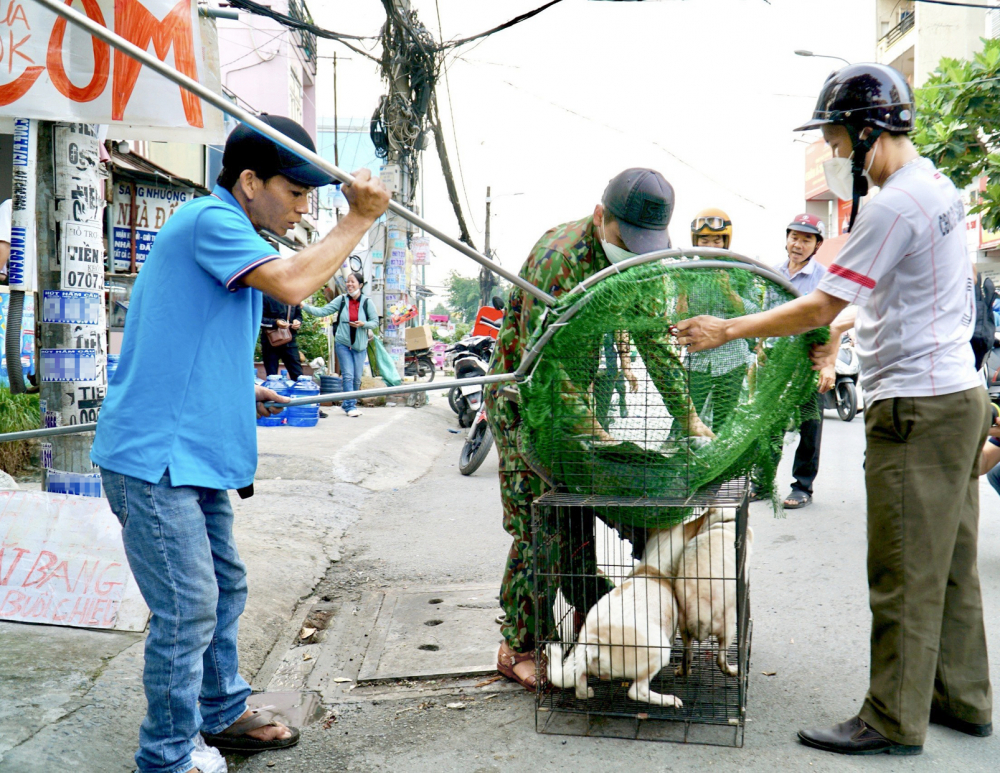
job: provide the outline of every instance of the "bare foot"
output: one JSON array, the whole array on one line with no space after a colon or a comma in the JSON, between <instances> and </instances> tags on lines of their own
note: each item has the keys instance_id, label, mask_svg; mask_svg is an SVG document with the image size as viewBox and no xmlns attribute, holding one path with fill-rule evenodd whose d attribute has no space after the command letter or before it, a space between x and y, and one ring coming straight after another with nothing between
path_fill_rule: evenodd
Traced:
<instances>
[{"instance_id":1,"label":"bare foot","mask_svg":"<svg viewBox=\"0 0 1000 773\"><path fill-rule=\"evenodd\" d=\"M287 727L280 723L275 726L265 726L247 732L246 735L255 739L263 741L283 740L291 737L292 733ZM252 715L252 711L248 709L237 721L248 718Z\"/></svg>"}]
</instances>

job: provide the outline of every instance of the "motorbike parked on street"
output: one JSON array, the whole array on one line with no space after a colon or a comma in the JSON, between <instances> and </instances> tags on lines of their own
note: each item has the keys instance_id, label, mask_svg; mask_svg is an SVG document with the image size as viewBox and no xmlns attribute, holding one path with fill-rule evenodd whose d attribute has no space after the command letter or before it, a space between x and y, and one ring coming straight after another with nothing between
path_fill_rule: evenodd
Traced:
<instances>
[{"instance_id":1,"label":"motorbike parked on street","mask_svg":"<svg viewBox=\"0 0 1000 773\"><path fill-rule=\"evenodd\" d=\"M422 382L433 382L436 370L433 360L433 353L431 349L407 350L404 360L404 375L414 377L415 381Z\"/></svg>"},{"instance_id":2,"label":"motorbike parked on street","mask_svg":"<svg viewBox=\"0 0 1000 773\"><path fill-rule=\"evenodd\" d=\"M494 310L502 311L505 303L499 298L493 298L492 307L482 307L477 317L477 323L473 333L484 330L484 334L467 336L449 348L448 352L454 356L454 368L456 380L486 376L503 315L497 315ZM458 415L460 428L471 428L483 401L483 388L479 384L464 386L459 384L451 389L448 396L450 406Z\"/></svg>"},{"instance_id":3,"label":"motorbike parked on street","mask_svg":"<svg viewBox=\"0 0 1000 773\"><path fill-rule=\"evenodd\" d=\"M481 465L488 455L493 443L493 437L486 418L486 408L484 403L477 413L468 433L461 452L459 466L461 474L468 476L475 472Z\"/></svg>"},{"instance_id":4,"label":"motorbike parked on street","mask_svg":"<svg viewBox=\"0 0 1000 773\"><path fill-rule=\"evenodd\" d=\"M860 362L852 340L849 334L845 333L842 337L840 347L835 365L836 382L833 388L823 395L822 409L835 409L842 420L846 422L852 421L858 410L857 386L860 374Z\"/></svg>"}]
</instances>

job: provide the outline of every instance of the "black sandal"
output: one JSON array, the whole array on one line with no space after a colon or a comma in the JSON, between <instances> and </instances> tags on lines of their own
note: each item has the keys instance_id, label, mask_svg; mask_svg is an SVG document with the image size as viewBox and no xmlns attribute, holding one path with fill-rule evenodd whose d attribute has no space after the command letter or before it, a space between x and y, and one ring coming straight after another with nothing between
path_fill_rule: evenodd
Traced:
<instances>
[{"instance_id":1,"label":"black sandal","mask_svg":"<svg viewBox=\"0 0 1000 773\"><path fill-rule=\"evenodd\" d=\"M783 505L785 509L797 509L808 506L812 501L812 496L804 491L793 489L784 500Z\"/></svg>"},{"instance_id":2,"label":"black sandal","mask_svg":"<svg viewBox=\"0 0 1000 773\"><path fill-rule=\"evenodd\" d=\"M269 710L274 707L263 707L259 709L254 709L250 715L237 721L220 733L216 734L201 733L207 745L212 746L224 752L254 753L269 750L288 748L295 745L300 739L299 729L289 727L291 735L285 739L261 740L247 735L248 732L264 727L271 726L279 727L283 725L274 719L275 713Z\"/></svg>"}]
</instances>

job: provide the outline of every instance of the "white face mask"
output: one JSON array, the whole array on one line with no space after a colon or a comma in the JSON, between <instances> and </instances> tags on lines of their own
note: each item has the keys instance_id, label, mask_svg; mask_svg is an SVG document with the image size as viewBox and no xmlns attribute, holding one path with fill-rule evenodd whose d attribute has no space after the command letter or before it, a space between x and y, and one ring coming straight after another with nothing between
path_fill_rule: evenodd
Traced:
<instances>
[{"instance_id":1,"label":"white face mask","mask_svg":"<svg viewBox=\"0 0 1000 773\"><path fill-rule=\"evenodd\" d=\"M362 290L358 289L354 291L349 291L349 296L354 299L356 299L360 297L361 291Z\"/></svg>"},{"instance_id":2,"label":"white face mask","mask_svg":"<svg viewBox=\"0 0 1000 773\"><path fill-rule=\"evenodd\" d=\"M852 168L853 151L851 156L847 158L835 157L823 162L824 172L828 187L832 193L842 200L849 201L853 199L854 180ZM874 188L875 184L869 173L877 152L878 144L877 142L870 152L870 156L868 166L863 173L870 187Z\"/></svg>"},{"instance_id":3,"label":"white face mask","mask_svg":"<svg viewBox=\"0 0 1000 773\"><path fill-rule=\"evenodd\" d=\"M604 232L604 227L602 222L601 244L609 260L613 263L619 263L636 256L637 253L631 252L626 249L613 244L608 241Z\"/></svg>"}]
</instances>

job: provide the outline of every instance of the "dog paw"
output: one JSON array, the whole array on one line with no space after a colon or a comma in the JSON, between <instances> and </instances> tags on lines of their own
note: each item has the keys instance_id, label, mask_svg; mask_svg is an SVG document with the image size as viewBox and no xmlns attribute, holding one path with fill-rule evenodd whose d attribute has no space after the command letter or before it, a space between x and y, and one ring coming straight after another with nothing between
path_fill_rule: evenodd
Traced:
<instances>
[{"instance_id":1,"label":"dog paw","mask_svg":"<svg viewBox=\"0 0 1000 773\"><path fill-rule=\"evenodd\" d=\"M593 688L588 687L587 694L587 698L589 699L594 698L595 694L595 692Z\"/></svg>"},{"instance_id":2,"label":"dog paw","mask_svg":"<svg viewBox=\"0 0 1000 773\"><path fill-rule=\"evenodd\" d=\"M665 703L665 705L669 705L674 707L678 709L683 708L683 704L682 700L674 696L669 696L672 702L668 703Z\"/></svg>"},{"instance_id":3,"label":"dog paw","mask_svg":"<svg viewBox=\"0 0 1000 773\"><path fill-rule=\"evenodd\" d=\"M688 672L684 665L678 665L675 669L675 677L684 677L688 676Z\"/></svg>"},{"instance_id":4,"label":"dog paw","mask_svg":"<svg viewBox=\"0 0 1000 773\"><path fill-rule=\"evenodd\" d=\"M738 666L729 664L728 663L720 667L723 673L731 677L735 677L738 676Z\"/></svg>"}]
</instances>

